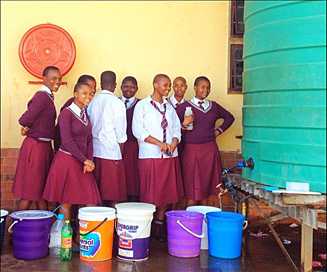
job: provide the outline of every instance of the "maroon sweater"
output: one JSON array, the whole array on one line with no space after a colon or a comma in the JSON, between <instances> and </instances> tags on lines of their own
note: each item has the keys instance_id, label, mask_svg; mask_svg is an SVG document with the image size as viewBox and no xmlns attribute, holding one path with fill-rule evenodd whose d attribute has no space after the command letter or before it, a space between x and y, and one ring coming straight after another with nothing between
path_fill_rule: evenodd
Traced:
<instances>
[{"instance_id":1,"label":"maroon sweater","mask_svg":"<svg viewBox=\"0 0 327 272\"><path fill-rule=\"evenodd\" d=\"M55 131L54 148L56 152L59 149L60 145L60 132L59 125L57 122L57 125L55 127ZM74 100L74 97L72 97L68 99L60 109L60 112L67 107L71 105Z\"/></svg>"},{"instance_id":2,"label":"maroon sweater","mask_svg":"<svg viewBox=\"0 0 327 272\"><path fill-rule=\"evenodd\" d=\"M210 104L208 109L205 112L191 102L187 101L177 107L176 111L182 123L184 119L185 108L191 106L192 110L194 119L193 126L193 130L189 131L185 130L182 130L182 137L184 143L196 144L207 143L215 140L215 124L218 119L223 119L224 121L220 128L220 129L224 131L230 127L234 121L233 115L221 106L215 102L209 101Z\"/></svg>"},{"instance_id":3,"label":"maroon sweater","mask_svg":"<svg viewBox=\"0 0 327 272\"><path fill-rule=\"evenodd\" d=\"M28 103L27 109L19 119L19 124L24 127L28 127L29 129L26 135L33 138L44 138L55 139L55 129L56 111L53 99L50 95L44 91L38 91Z\"/></svg>"},{"instance_id":4,"label":"maroon sweater","mask_svg":"<svg viewBox=\"0 0 327 272\"><path fill-rule=\"evenodd\" d=\"M73 97L72 97L68 99L61 108L60 111L60 112L67 107L71 105L75 98Z\"/></svg>"},{"instance_id":5,"label":"maroon sweater","mask_svg":"<svg viewBox=\"0 0 327 272\"><path fill-rule=\"evenodd\" d=\"M137 141L137 140L134 136L132 132L132 123L134 111L136 105L139 101L140 100L136 98L131 106L131 107L126 110L127 126L127 140L130 141Z\"/></svg>"},{"instance_id":6,"label":"maroon sweater","mask_svg":"<svg viewBox=\"0 0 327 272\"><path fill-rule=\"evenodd\" d=\"M85 123L74 113L68 108L64 108L59 115L58 120L60 131L61 140L60 149L67 152L71 153L76 159L83 163L87 159L92 160L93 158L92 128L90 121L87 118L87 123Z\"/></svg>"}]
</instances>

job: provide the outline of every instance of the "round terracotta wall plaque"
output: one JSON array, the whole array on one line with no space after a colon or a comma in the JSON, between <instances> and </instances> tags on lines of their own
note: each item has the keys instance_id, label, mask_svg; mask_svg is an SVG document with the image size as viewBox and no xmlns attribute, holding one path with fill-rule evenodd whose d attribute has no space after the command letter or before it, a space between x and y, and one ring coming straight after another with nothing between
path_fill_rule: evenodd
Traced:
<instances>
[{"instance_id":1,"label":"round terracotta wall plaque","mask_svg":"<svg viewBox=\"0 0 327 272\"><path fill-rule=\"evenodd\" d=\"M40 24L29 29L24 35L21 40L19 48L19 54L20 60L25 69L31 74L39 78L42 78L42 72L45 67L52 65L58 67L63 75L67 74L73 66L76 55L76 48L73 40L69 33L61 27L51 24Z\"/></svg>"}]
</instances>

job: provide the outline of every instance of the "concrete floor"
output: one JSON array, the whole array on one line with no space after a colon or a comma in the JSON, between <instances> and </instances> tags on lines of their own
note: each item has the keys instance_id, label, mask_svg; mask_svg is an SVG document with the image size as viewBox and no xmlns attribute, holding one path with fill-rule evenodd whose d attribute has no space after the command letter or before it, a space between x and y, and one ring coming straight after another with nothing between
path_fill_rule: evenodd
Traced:
<instances>
[{"instance_id":1,"label":"concrete floor","mask_svg":"<svg viewBox=\"0 0 327 272\"><path fill-rule=\"evenodd\" d=\"M42 271L55 271L70 272L68 271L93 272L206 272L204 271L214 272L292 272L291 268L282 254L276 243L271 236L264 238L256 238L249 235L247 245L243 249L243 256L237 260L221 260L209 257L207 251L202 251L200 257L186 259L178 258L168 255L167 250L167 244L152 240L150 251L151 256L147 261L135 263L124 262L113 258L113 260L104 262L83 262L79 260L79 255L75 253L72 261L67 263L61 263L60 260L51 254L47 257L39 260L31 261L24 261L15 259L11 253L11 246L5 245L3 253L1 257L1 271L11 272ZM300 234L300 228L291 229L286 225L281 227L277 226L282 238L292 240L291 244L286 246L296 263L299 264L300 244L299 240ZM326 246L325 234L316 236L315 251L315 256L323 251ZM252 227L251 231L258 231L257 226L255 230ZM327 270L321 269L315 271L325 271ZM268 231L263 228L259 230Z\"/></svg>"}]
</instances>

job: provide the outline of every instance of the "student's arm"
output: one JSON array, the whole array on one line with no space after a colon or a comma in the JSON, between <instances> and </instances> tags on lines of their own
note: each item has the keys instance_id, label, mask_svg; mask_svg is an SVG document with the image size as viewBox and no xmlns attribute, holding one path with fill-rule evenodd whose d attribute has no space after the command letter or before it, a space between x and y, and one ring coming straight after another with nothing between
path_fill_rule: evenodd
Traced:
<instances>
[{"instance_id":1,"label":"student's arm","mask_svg":"<svg viewBox=\"0 0 327 272\"><path fill-rule=\"evenodd\" d=\"M181 139L181 125L180 120L176 112L175 111L172 113L173 127L173 137L170 149L171 153L172 151L173 153Z\"/></svg>"},{"instance_id":2,"label":"student's arm","mask_svg":"<svg viewBox=\"0 0 327 272\"><path fill-rule=\"evenodd\" d=\"M165 152L169 151L169 145L166 143L164 143L154 137L150 136L149 136L143 141L145 142L159 146L161 152Z\"/></svg>"},{"instance_id":3,"label":"student's arm","mask_svg":"<svg viewBox=\"0 0 327 272\"><path fill-rule=\"evenodd\" d=\"M59 116L59 125L62 145L65 147L65 150L72 154L73 158L74 157L82 163L84 164L84 162L88 160L86 156L81 152L74 139L72 135L72 115L69 110L63 110L61 114Z\"/></svg>"},{"instance_id":4,"label":"student's arm","mask_svg":"<svg viewBox=\"0 0 327 272\"><path fill-rule=\"evenodd\" d=\"M114 128L116 139L120 146L122 152L123 146L123 142L124 144L127 140L127 124L126 109L124 105L120 100L119 103L115 104L114 119Z\"/></svg>"},{"instance_id":5,"label":"student's arm","mask_svg":"<svg viewBox=\"0 0 327 272\"><path fill-rule=\"evenodd\" d=\"M221 134L230 127L233 123L235 119L234 118L232 114L221 106L219 104L215 103L217 108L217 119L223 119L223 123L220 127L216 128L216 131L220 133L218 134Z\"/></svg>"},{"instance_id":6,"label":"student's arm","mask_svg":"<svg viewBox=\"0 0 327 272\"><path fill-rule=\"evenodd\" d=\"M141 106L144 106L139 103L135 106L132 123L132 130L133 134L139 141L143 141L150 136L150 133L148 129L147 130L147 126L144 121L143 107Z\"/></svg>"},{"instance_id":7,"label":"student's arm","mask_svg":"<svg viewBox=\"0 0 327 272\"><path fill-rule=\"evenodd\" d=\"M88 134L87 141L87 159L91 160L92 162L93 160L93 141L92 134L90 134L89 136Z\"/></svg>"},{"instance_id":8,"label":"student's arm","mask_svg":"<svg viewBox=\"0 0 327 272\"><path fill-rule=\"evenodd\" d=\"M59 150L61 141L60 138L60 133L59 124L56 124L55 129L54 147L55 152L57 152Z\"/></svg>"},{"instance_id":9,"label":"student's arm","mask_svg":"<svg viewBox=\"0 0 327 272\"><path fill-rule=\"evenodd\" d=\"M49 106L49 99L50 99L46 93L38 92L33 96L33 97L28 104L27 109L22 115L19 119L19 124L24 127L31 128L34 122L44 109L48 106Z\"/></svg>"}]
</instances>

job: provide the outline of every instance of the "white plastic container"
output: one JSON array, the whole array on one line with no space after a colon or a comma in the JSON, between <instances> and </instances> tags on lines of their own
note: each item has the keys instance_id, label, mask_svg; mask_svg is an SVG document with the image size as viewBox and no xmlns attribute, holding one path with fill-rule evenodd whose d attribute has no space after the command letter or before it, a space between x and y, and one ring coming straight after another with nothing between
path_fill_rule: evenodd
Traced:
<instances>
[{"instance_id":1,"label":"white plastic container","mask_svg":"<svg viewBox=\"0 0 327 272\"><path fill-rule=\"evenodd\" d=\"M198 212L203 214L204 216L204 218L202 228L202 232L204 235L204 236L201 240L201 250L208 250L208 237L207 230L206 213L211 212L217 212L221 211L221 209L216 207L210 206L204 206L198 205L200 206L193 206L187 207L186 211Z\"/></svg>"},{"instance_id":2,"label":"white plastic container","mask_svg":"<svg viewBox=\"0 0 327 272\"><path fill-rule=\"evenodd\" d=\"M61 231L64 224L64 214L58 214L57 219L53 224L51 227L50 235L50 239L49 248L52 248L55 255L59 256L61 245Z\"/></svg>"},{"instance_id":3,"label":"white plastic container","mask_svg":"<svg viewBox=\"0 0 327 272\"><path fill-rule=\"evenodd\" d=\"M192 109L191 107L186 107L184 115L185 117L187 116L191 116L193 114ZM186 128L186 130L193 130L193 123L189 124Z\"/></svg>"},{"instance_id":4,"label":"white plastic container","mask_svg":"<svg viewBox=\"0 0 327 272\"><path fill-rule=\"evenodd\" d=\"M155 210L155 205L146 203L132 202L127 203L123 203L117 204L115 206L117 210L117 226L116 230L119 237L118 250L118 257L125 260L136 261L146 260L149 255L149 245L151 229L151 224Z\"/></svg>"},{"instance_id":5,"label":"white plastic container","mask_svg":"<svg viewBox=\"0 0 327 272\"><path fill-rule=\"evenodd\" d=\"M302 192L308 192L310 191L310 187L309 183L297 182L286 182L286 189L287 191Z\"/></svg>"}]
</instances>

